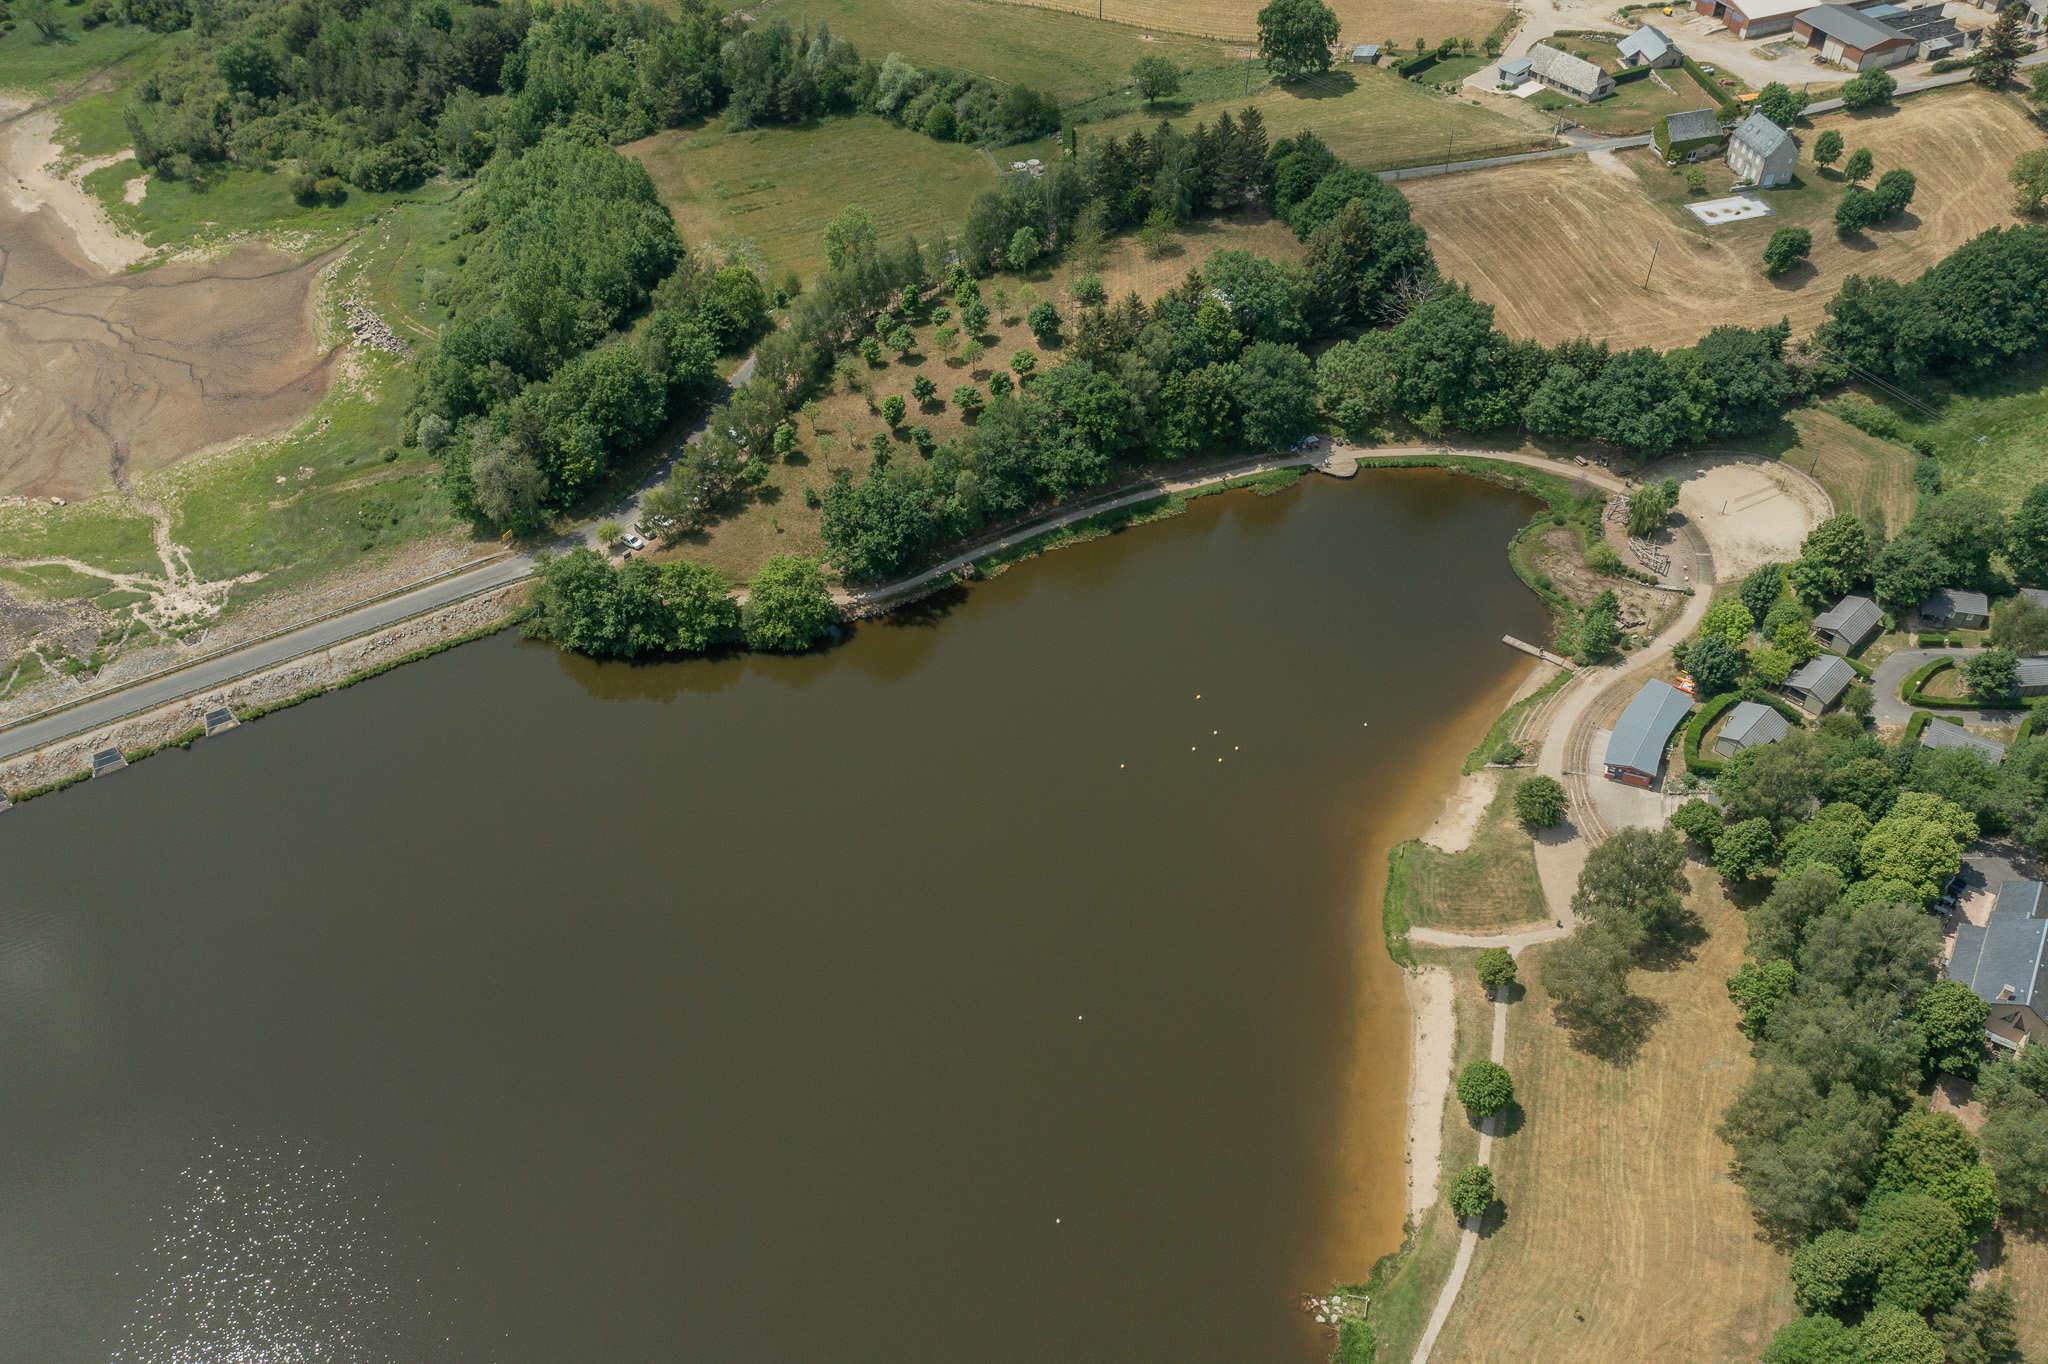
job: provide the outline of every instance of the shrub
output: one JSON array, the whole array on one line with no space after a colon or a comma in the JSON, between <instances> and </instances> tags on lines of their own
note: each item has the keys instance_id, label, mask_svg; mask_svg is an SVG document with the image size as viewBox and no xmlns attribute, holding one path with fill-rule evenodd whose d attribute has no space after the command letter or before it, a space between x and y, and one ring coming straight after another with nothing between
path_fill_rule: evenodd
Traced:
<instances>
[{"instance_id":1,"label":"shrub","mask_svg":"<svg viewBox=\"0 0 2048 1364\"><path fill-rule=\"evenodd\" d=\"M1072 283L1071 292L1076 301L1085 306L1098 306L1106 303L1106 294L1100 277L1092 272L1078 276Z\"/></svg>"},{"instance_id":2,"label":"shrub","mask_svg":"<svg viewBox=\"0 0 2048 1364\"><path fill-rule=\"evenodd\" d=\"M1447 1191L1447 1200L1454 1215L1461 1220L1482 1216L1493 1203L1495 1191L1490 1167L1485 1165L1467 1165L1460 1170L1450 1180Z\"/></svg>"},{"instance_id":3,"label":"shrub","mask_svg":"<svg viewBox=\"0 0 2048 1364\"><path fill-rule=\"evenodd\" d=\"M883 398L880 404L881 412L890 427L894 429L900 426L907 412L907 401L900 395L891 394Z\"/></svg>"},{"instance_id":4,"label":"shrub","mask_svg":"<svg viewBox=\"0 0 2048 1364\"><path fill-rule=\"evenodd\" d=\"M1518 784L1514 794L1514 805L1517 816L1524 824L1531 827L1550 828L1560 824L1565 814L1568 803L1565 791L1559 782L1547 776L1535 776Z\"/></svg>"},{"instance_id":5,"label":"shrub","mask_svg":"<svg viewBox=\"0 0 2048 1364\"><path fill-rule=\"evenodd\" d=\"M1505 947L1486 948L1478 953L1474 963L1478 979L1490 990L1498 990L1515 985L1517 976L1514 955Z\"/></svg>"},{"instance_id":6,"label":"shrub","mask_svg":"<svg viewBox=\"0 0 2048 1364\"><path fill-rule=\"evenodd\" d=\"M1510 766L1520 762L1525 754L1521 746L1510 740L1504 740L1493 749L1487 760L1491 763L1506 766Z\"/></svg>"}]
</instances>

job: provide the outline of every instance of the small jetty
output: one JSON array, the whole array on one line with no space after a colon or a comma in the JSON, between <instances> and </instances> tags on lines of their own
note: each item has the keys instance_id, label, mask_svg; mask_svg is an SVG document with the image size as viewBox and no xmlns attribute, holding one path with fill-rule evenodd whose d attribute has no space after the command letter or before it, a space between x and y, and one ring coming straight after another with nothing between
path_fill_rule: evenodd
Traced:
<instances>
[{"instance_id":1,"label":"small jetty","mask_svg":"<svg viewBox=\"0 0 2048 1364\"><path fill-rule=\"evenodd\" d=\"M1577 665L1565 658L1545 649L1521 640L1511 635L1503 635L1503 642L1513 648L1535 656L1545 661L1570 670L1577 670Z\"/></svg>"}]
</instances>

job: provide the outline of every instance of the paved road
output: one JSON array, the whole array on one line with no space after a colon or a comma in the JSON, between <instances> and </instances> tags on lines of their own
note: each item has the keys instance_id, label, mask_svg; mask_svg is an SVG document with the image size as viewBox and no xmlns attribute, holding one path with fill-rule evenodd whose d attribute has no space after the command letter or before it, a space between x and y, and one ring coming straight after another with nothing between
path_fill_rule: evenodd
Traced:
<instances>
[{"instance_id":1,"label":"paved road","mask_svg":"<svg viewBox=\"0 0 2048 1364\"><path fill-rule=\"evenodd\" d=\"M1981 648L1902 649L1886 657L1875 670L1871 686L1875 696L1873 715L1878 722L1889 724L1906 724L1914 710L1900 699L1900 690L1906 678L1919 667L1938 658L1947 657L1963 660L1980 653ZM1961 710L1944 708L1933 713L1971 723L1996 724L2014 723L2025 711L2018 708L1993 708L1985 710Z\"/></svg>"},{"instance_id":2,"label":"paved road","mask_svg":"<svg viewBox=\"0 0 2048 1364\"><path fill-rule=\"evenodd\" d=\"M1651 145L1652 139L1649 135L1596 139L1588 138L1571 146L1532 152L1379 172L1378 177L1384 181L1399 181L1555 158L1582 155L1598 150L1616 150Z\"/></svg>"},{"instance_id":3,"label":"paved road","mask_svg":"<svg viewBox=\"0 0 2048 1364\"><path fill-rule=\"evenodd\" d=\"M413 589L170 671L102 696L0 731L0 760L106 725L127 717L224 684L235 679L475 595L522 580L532 572L529 555L506 555Z\"/></svg>"}]
</instances>

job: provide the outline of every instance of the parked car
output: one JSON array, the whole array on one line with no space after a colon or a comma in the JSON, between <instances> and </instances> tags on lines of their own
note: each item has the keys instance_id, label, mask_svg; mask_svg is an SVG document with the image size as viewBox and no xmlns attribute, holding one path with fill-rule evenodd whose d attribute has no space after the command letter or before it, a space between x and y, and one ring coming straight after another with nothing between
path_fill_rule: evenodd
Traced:
<instances>
[{"instance_id":1,"label":"parked car","mask_svg":"<svg viewBox=\"0 0 2048 1364\"><path fill-rule=\"evenodd\" d=\"M644 549L646 542L638 535L630 531L622 533L621 540L632 550Z\"/></svg>"}]
</instances>

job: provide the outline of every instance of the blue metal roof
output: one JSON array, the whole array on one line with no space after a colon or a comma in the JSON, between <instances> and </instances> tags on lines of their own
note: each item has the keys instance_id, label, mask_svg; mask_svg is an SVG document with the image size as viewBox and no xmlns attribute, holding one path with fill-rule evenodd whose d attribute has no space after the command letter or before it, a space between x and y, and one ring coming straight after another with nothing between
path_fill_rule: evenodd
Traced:
<instances>
[{"instance_id":1,"label":"blue metal roof","mask_svg":"<svg viewBox=\"0 0 2048 1364\"><path fill-rule=\"evenodd\" d=\"M1607 767L1617 767L1654 778L1673 733L1690 711L1692 700L1687 694L1664 682L1654 680L1646 683L1624 710L1612 732L1604 762Z\"/></svg>"}]
</instances>

